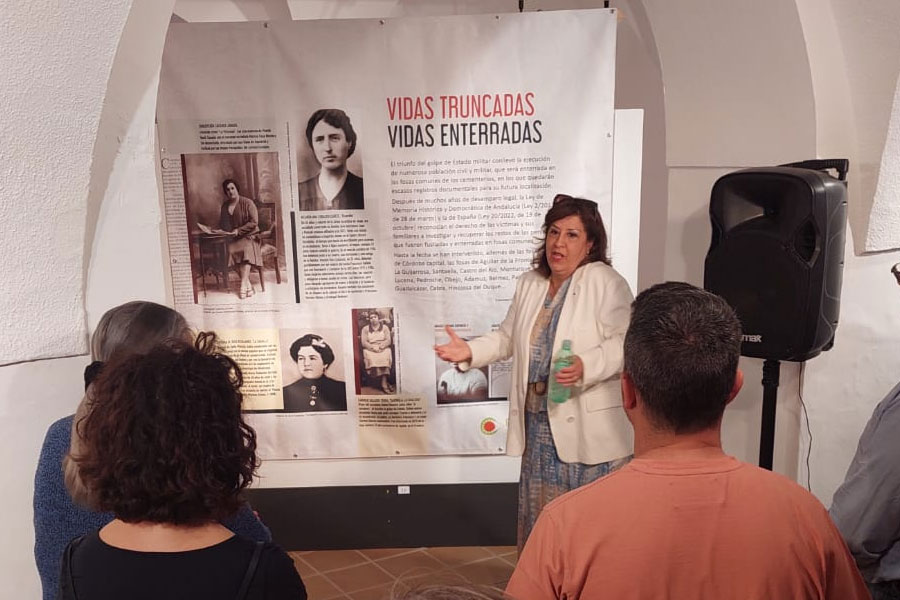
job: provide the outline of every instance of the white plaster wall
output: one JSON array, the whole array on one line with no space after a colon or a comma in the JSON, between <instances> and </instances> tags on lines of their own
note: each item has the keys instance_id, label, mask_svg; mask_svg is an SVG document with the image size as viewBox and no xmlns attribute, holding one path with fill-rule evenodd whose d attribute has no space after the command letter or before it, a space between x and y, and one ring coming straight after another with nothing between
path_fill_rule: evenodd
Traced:
<instances>
[{"instance_id":1,"label":"white plaster wall","mask_svg":"<svg viewBox=\"0 0 900 600\"><path fill-rule=\"evenodd\" d=\"M814 493L827 505L843 479L862 430L875 406L900 378L900 291L889 268L900 259L900 252L863 256L866 218L871 207L878 161L887 131L893 87L900 61L900 4L888 0L855 2L833 0L826 6L817 0L798 0L815 88L818 133L817 148L820 156L846 156L850 158L849 192L851 229L846 248L840 322L835 347L808 363L802 392L809 410L812 444L809 475ZM800 456L800 478L805 479L805 455ZM803 445L807 442L806 430L802 429Z\"/></svg>"},{"instance_id":2,"label":"white plaster wall","mask_svg":"<svg viewBox=\"0 0 900 600\"><path fill-rule=\"evenodd\" d=\"M18 113L16 126L59 128L49 132L42 154L29 165L38 176L80 198L80 221L63 209L59 212L72 220L70 232L45 237L46 245L74 251L78 258L71 276L84 286L89 325L93 326L109 307L136 298L165 301L153 139L157 73L172 2L165 0L136 0L111 6L104 2L83 3L64 9L54 2L52 18L39 11L51 9L48 2L21 3L22 10L9 11L0 2L0 29L39 30L24 47L19 48L32 73L58 74L65 70L74 87L101 77L94 97L80 99L77 110L85 112L80 121L69 114L64 124L55 123L59 115L44 115L45 107L30 97L35 113ZM3 543L0 547L0 597L40 598L40 584L33 557L32 495L35 467L45 432L51 422L72 412L79 401L83 369L90 359L85 356L0 366L0 459L4 467L4 500L0 520ZM0 105L6 107L10 92L5 73L1 68ZM92 120L94 130L84 149L81 121ZM42 219L52 220L54 204L38 202ZM48 41L55 39L78 46L69 54ZM80 303L74 321L84 323L84 310ZM28 225L34 237L40 237L40 223ZM72 41L70 30L88 33L81 39ZM43 264L32 256L29 264L39 271ZM8 296L20 303L21 287ZM67 98L64 91L56 89L56 100ZM85 265L80 264L82 246L86 248ZM120 32L127 41L117 48ZM40 134L27 142L35 145ZM121 22L114 20L122 9ZM10 204L4 195L1 206ZM2 148L7 144L5 129Z\"/></svg>"},{"instance_id":3,"label":"white plaster wall","mask_svg":"<svg viewBox=\"0 0 900 600\"><path fill-rule=\"evenodd\" d=\"M113 58L131 2L62 4L45 0L26 2L0 0L0 107L0 220L3 224L0 251L6 265L0 303L0 365L18 361L78 354L86 349L82 283L85 210L92 153L99 123L102 101Z\"/></svg>"},{"instance_id":4,"label":"white plaster wall","mask_svg":"<svg viewBox=\"0 0 900 600\"><path fill-rule=\"evenodd\" d=\"M869 213L872 207L882 152L884 146L893 95L900 70L900 3L893 0L830 0L826 3L816 2L826 12L830 5L837 31L832 38L842 48L852 105L852 113L844 113L843 117L855 126L858 148L852 167L854 171L850 193L850 218L854 236L854 249L859 253L871 249L866 245Z\"/></svg>"},{"instance_id":5,"label":"white plaster wall","mask_svg":"<svg viewBox=\"0 0 900 600\"><path fill-rule=\"evenodd\" d=\"M4 224L0 247L8 266L0 296L0 361L75 354L85 350L85 317L82 299L83 248L92 152L99 127L102 103L115 51L131 2L68 4L47 1L21 2L1 0L0 9L0 163L0 219ZM4 499L0 522L4 542L0 548L0 578L8 597L39 598L40 590L32 554L31 495L36 458L47 425L59 415L70 412L81 384L85 356L0 367L0 458L4 467Z\"/></svg>"},{"instance_id":6,"label":"white plaster wall","mask_svg":"<svg viewBox=\"0 0 900 600\"><path fill-rule=\"evenodd\" d=\"M92 249L92 256L86 282L88 320L92 331L104 312L111 307L136 299L167 303L166 284L164 276L165 262L160 230L161 220L156 172L155 113L158 78L152 77L142 91L142 97L126 130L114 162L107 189L100 207Z\"/></svg>"},{"instance_id":7,"label":"white plaster wall","mask_svg":"<svg viewBox=\"0 0 900 600\"><path fill-rule=\"evenodd\" d=\"M867 256L854 256L849 238L845 261L840 322L834 348L808 363L803 389L804 399L809 409L810 423L813 438L810 475L813 491L826 506L830 505L834 491L842 481L856 448L858 439L875 406L900 378L900 290L889 268L900 259L900 253L896 252Z\"/></svg>"},{"instance_id":8,"label":"white plaster wall","mask_svg":"<svg viewBox=\"0 0 900 600\"><path fill-rule=\"evenodd\" d=\"M92 328L108 308L136 298L166 303L164 239L161 232L160 196L158 187L155 115L159 73L162 51L174 0L135 0L122 34L122 39L110 77L93 162L88 210L88 235L85 241L90 257L90 267L86 274L88 322Z\"/></svg>"},{"instance_id":9,"label":"white plaster wall","mask_svg":"<svg viewBox=\"0 0 900 600\"><path fill-rule=\"evenodd\" d=\"M683 280L702 286L703 263L710 241L708 206L711 187L718 177L737 168L768 165L816 157L816 121L812 81L799 17L794 3L771 0L757 3L734 1L686 0L675 3L662 0L643 0L658 52L665 92L665 114L668 173L668 197L664 245L663 280ZM746 376L743 390L726 411L723 427L723 443L727 452L754 464L758 460L762 394L762 360L743 358L740 365ZM796 479L800 421L799 398L799 364L783 363L776 415L775 470Z\"/></svg>"},{"instance_id":10,"label":"white plaster wall","mask_svg":"<svg viewBox=\"0 0 900 600\"><path fill-rule=\"evenodd\" d=\"M815 151L815 115L808 62L795 3L773 0L746 3L738 0L643 0L659 53L666 93L667 158L670 167L734 167L764 165L810 158Z\"/></svg>"},{"instance_id":11,"label":"white plaster wall","mask_svg":"<svg viewBox=\"0 0 900 600\"><path fill-rule=\"evenodd\" d=\"M666 250L668 203L668 182L666 156L666 125L663 83L658 52L644 7L639 0L624 0L611 2L619 11L619 26L617 40L615 105L617 109L640 108L644 112L643 158L641 184L639 272L635 293L663 279Z\"/></svg>"},{"instance_id":12,"label":"white plaster wall","mask_svg":"<svg viewBox=\"0 0 900 600\"><path fill-rule=\"evenodd\" d=\"M868 226L866 245L867 250L891 250L900 248L900 80L895 92L888 131L880 164L876 190Z\"/></svg>"}]
</instances>

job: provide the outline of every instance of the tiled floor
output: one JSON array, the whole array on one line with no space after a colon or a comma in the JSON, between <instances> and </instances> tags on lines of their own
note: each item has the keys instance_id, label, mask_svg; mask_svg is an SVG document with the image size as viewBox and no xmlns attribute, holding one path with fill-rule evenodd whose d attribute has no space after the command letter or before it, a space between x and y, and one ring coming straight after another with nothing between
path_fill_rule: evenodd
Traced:
<instances>
[{"instance_id":1,"label":"tiled floor","mask_svg":"<svg viewBox=\"0 0 900 600\"><path fill-rule=\"evenodd\" d=\"M306 586L310 600L387 600L391 594L422 583L471 583L504 588L511 574L517 558L515 547L445 547L441 548L386 549L289 552Z\"/></svg>"}]
</instances>

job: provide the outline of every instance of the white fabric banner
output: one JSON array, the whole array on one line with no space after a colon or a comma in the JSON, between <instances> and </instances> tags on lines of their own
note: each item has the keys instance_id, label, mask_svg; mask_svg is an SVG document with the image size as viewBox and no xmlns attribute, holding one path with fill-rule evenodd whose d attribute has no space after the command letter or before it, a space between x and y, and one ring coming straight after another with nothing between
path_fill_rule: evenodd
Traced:
<instances>
[{"instance_id":1,"label":"white fabric banner","mask_svg":"<svg viewBox=\"0 0 900 600\"><path fill-rule=\"evenodd\" d=\"M159 128L168 250L176 307L200 328L216 330L245 373L244 402L264 459L505 453L509 366L503 363L464 374L435 358L432 346L445 340L444 324L451 324L461 336L476 336L497 326L506 313L516 280L530 265L542 218L556 192L596 199L611 230L615 13L605 10L480 16L233 24L172 24L163 61L159 99Z\"/></svg>"}]
</instances>

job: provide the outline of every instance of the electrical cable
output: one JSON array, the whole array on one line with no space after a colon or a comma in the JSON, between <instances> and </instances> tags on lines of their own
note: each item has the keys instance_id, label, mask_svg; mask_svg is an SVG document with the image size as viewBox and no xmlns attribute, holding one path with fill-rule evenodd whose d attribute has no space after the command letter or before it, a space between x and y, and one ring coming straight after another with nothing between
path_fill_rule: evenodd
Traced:
<instances>
[{"instance_id":1,"label":"electrical cable","mask_svg":"<svg viewBox=\"0 0 900 600\"><path fill-rule=\"evenodd\" d=\"M808 444L805 462L806 466L807 482L807 488L811 493L810 455L811 457L812 439L812 435L808 412L802 394L802 387L805 368L805 361L801 363L800 374L798 380L798 396L802 408L807 430L808 438Z\"/></svg>"}]
</instances>

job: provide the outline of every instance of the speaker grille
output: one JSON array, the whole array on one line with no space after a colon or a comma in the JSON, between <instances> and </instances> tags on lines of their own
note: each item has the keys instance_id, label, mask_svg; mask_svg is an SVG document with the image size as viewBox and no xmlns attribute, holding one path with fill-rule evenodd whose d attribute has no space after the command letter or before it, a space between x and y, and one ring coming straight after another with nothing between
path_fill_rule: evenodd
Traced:
<instances>
[{"instance_id":1,"label":"speaker grille","mask_svg":"<svg viewBox=\"0 0 900 600\"><path fill-rule=\"evenodd\" d=\"M794 248L799 257L807 263L812 264L815 260L819 249L817 232L814 224L811 220L807 220L797 231L794 238Z\"/></svg>"},{"instance_id":2,"label":"speaker grille","mask_svg":"<svg viewBox=\"0 0 900 600\"><path fill-rule=\"evenodd\" d=\"M803 303L798 299L807 297L809 286L809 270L797 260L784 260L785 255L782 244L778 240L759 236L738 234L726 239L707 259L706 270L707 289L723 297L738 312L744 335L760 337L742 344L742 354L753 357L768 358L776 356L787 357L794 351L794 342L802 337L803 315Z\"/></svg>"}]
</instances>

